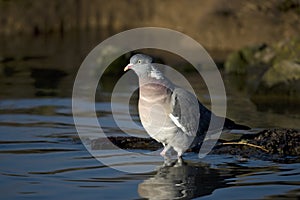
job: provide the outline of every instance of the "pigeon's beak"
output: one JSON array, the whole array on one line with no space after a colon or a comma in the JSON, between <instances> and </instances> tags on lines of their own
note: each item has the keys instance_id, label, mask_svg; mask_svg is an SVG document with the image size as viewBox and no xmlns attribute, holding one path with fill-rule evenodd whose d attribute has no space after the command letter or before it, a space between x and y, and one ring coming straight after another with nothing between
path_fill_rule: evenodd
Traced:
<instances>
[{"instance_id":1,"label":"pigeon's beak","mask_svg":"<svg viewBox=\"0 0 300 200\"><path fill-rule=\"evenodd\" d=\"M133 64L128 64L124 69L124 71L126 71L132 68Z\"/></svg>"}]
</instances>

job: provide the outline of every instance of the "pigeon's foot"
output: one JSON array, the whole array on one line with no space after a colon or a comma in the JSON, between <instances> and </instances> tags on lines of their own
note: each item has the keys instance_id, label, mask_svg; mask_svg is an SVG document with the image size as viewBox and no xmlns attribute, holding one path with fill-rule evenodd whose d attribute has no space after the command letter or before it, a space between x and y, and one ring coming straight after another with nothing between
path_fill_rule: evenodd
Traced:
<instances>
[{"instance_id":1,"label":"pigeon's foot","mask_svg":"<svg viewBox=\"0 0 300 200\"><path fill-rule=\"evenodd\" d=\"M167 157L163 157L165 158L164 161L163 167L169 167L174 165L174 163L173 163L171 158Z\"/></svg>"}]
</instances>

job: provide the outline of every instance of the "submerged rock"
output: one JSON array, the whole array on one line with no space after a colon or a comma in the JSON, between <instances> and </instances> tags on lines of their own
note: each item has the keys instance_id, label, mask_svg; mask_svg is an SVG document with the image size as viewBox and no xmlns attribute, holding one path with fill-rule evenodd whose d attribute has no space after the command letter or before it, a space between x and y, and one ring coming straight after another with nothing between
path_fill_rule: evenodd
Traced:
<instances>
[{"instance_id":1,"label":"submerged rock","mask_svg":"<svg viewBox=\"0 0 300 200\"><path fill-rule=\"evenodd\" d=\"M265 160L270 160L280 162L300 162L300 132L294 129L271 129L267 130L264 130L254 135L245 135L238 141L230 143L222 143L218 145L213 149L212 154L227 154L236 155L247 158L255 158Z\"/></svg>"},{"instance_id":2,"label":"submerged rock","mask_svg":"<svg viewBox=\"0 0 300 200\"><path fill-rule=\"evenodd\" d=\"M211 154L222 154L237 155L246 158L254 158L264 160L269 160L279 162L300 162L300 131L293 129L268 129L253 135L244 135L238 140L231 141L229 142L219 141L210 153ZM94 139L91 143L91 148L94 150L104 149L108 149L112 148L111 143L122 149L135 149L148 150L153 151L162 148L161 144L150 138L126 137L119 137L108 137L109 141L105 138ZM194 151L192 152L198 153L199 148L188 149L188 152Z\"/></svg>"},{"instance_id":3,"label":"submerged rock","mask_svg":"<svg viewBox=\"0 0 300 200\"><path fill-rule=\"evenodd\" d=\"M110 149L114 148L113 144L122 149L137 149L152 150L156 150L163 147L162 146L162 145L153 139L149 138L132 137L118 136L117 137L99 138L91 141L91 148L94 150L106 149Z\"/></svg>"},{"instance_id":4,"label":"submerged rock","mask_svg":"<svg viewBox=\"0 0 300 200\"><path fill-rule=\"evenodd\" d=\"M253 138L253 142L257 145L263 146L266 150L267 149L270 154L276 154L280 156L300 156L300 135L299 131L291 129L275 129L273 130L266 130L262 131L259 135ZM249 140L251 141L251 137Z\"/></svg>"}]
</instances>

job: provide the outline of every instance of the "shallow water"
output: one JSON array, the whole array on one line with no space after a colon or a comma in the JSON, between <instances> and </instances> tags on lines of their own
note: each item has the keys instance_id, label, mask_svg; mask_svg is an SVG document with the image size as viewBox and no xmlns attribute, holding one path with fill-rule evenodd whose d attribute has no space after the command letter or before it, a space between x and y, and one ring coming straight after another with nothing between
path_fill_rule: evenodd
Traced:
<instances>
[{"instance_id":1,"label":"shallow water","mask_svg":"<svg viewBox=\"0 0 300 200\"><path fill-rule=\"evenodd\" d=\"M283 164L224 155L210 155L200 160L196 154L190 153L184 155L184 165L165 166L162 158L155 153L144 150L137 150L119 154L112 150L103 151L99 153L100 159L106 159L113 162L113 167L139 171L148 170L143 173L131 173L119 171L103 164L93 157L82 143L74 126L71 103L71 95L73 82L78 66L79 57L70 62L72 56L62 58L45 52L35 54L33 49L27 59L23 59L1 62L2 70L0 84L0 183L1 199L52 199L56 198L79 199L87 198L92 199L138 199L142 198L157 199L191 198L208 199L229 199L296 198L300 196L300 163ZM282 104L280 108L275 108L268 105L258 106L251 101L246 93L235 88L230 77L224 76L228 97L228 116L238 122L246 124L256 128L269 128L273 127L290 128L299 128L300 116L296 106ZM123 131L117 126L112 117L109 99L112 79L108 78L108 82L103 84L103 91L98 92L96 107L99 122L107 135L124 135ZM199 85L195 90L205 104L209 106L209 99L203 86ZM125 127L135 135L146 136L142 128L131 130L131 127ZM132 117L138 125L138 117L134 104L132 104ZM122 118L127 105L119 104L119 114ZM95 127L86 127L87 132L97 131ZM198 79L189 74L194 86ZM61 69L58 65L59 61L67 67ZM57 46L61 51L65 48ZM60 44L67 46L71 44Z\"/></svg>"},{"instance_id":2,"label":"shallow water","mask_svg":"<svg viewBox=\"0 0 300 200\"><path fill-rule=\"evenodd\" d=\"M0 101L1 111L0 120L1 126L0 135L1 183L1 199L14 199L25 197L32 199L68 198L72 199L93 198L109 198L136 199L142 197L156 199L183 197L202 197L206 199L226 198L235 199L259 199L279 195L283 197L296 196L300 194L300 164L284 164L255 160L247 160L236 157L211 155L201 160L193 153L186 154L184 166L163 167L163 160L158 156L153 155L153 159L143 160L142 155L139 162L138 156L136 163L128 163L127 155L116 155L112 152L107 152L106 156L118 156L118 166L139 168L143 169L153 165L153 170L147 173L138 174L121 172L113 169L102 164L90 155L79 139L75 130L71 110L71 100L64 98L43 98L39 99L4 100ZM111 134L116 131L108 123L107 130L111 127ZM103 103L97 103L96 108L101 108ZM147 153L141 149L141 153Z\"/></svg>"}]
</instances>

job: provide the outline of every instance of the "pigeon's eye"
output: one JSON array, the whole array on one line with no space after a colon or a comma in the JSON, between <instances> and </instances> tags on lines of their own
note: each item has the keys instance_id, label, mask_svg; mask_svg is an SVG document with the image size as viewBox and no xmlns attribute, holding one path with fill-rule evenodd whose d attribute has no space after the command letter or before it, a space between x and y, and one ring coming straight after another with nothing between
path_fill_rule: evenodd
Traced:
<instances>
[{"instance_id":1,"label":"pigeon's eye","mask_svg":"<svg viewBox=\"0 0 300 200\"><path fill-rule=\"evenodd\" d=\"M138 60L138 63L141 64L142 62L142 60Z\"/></svg>"}]
</instances>

